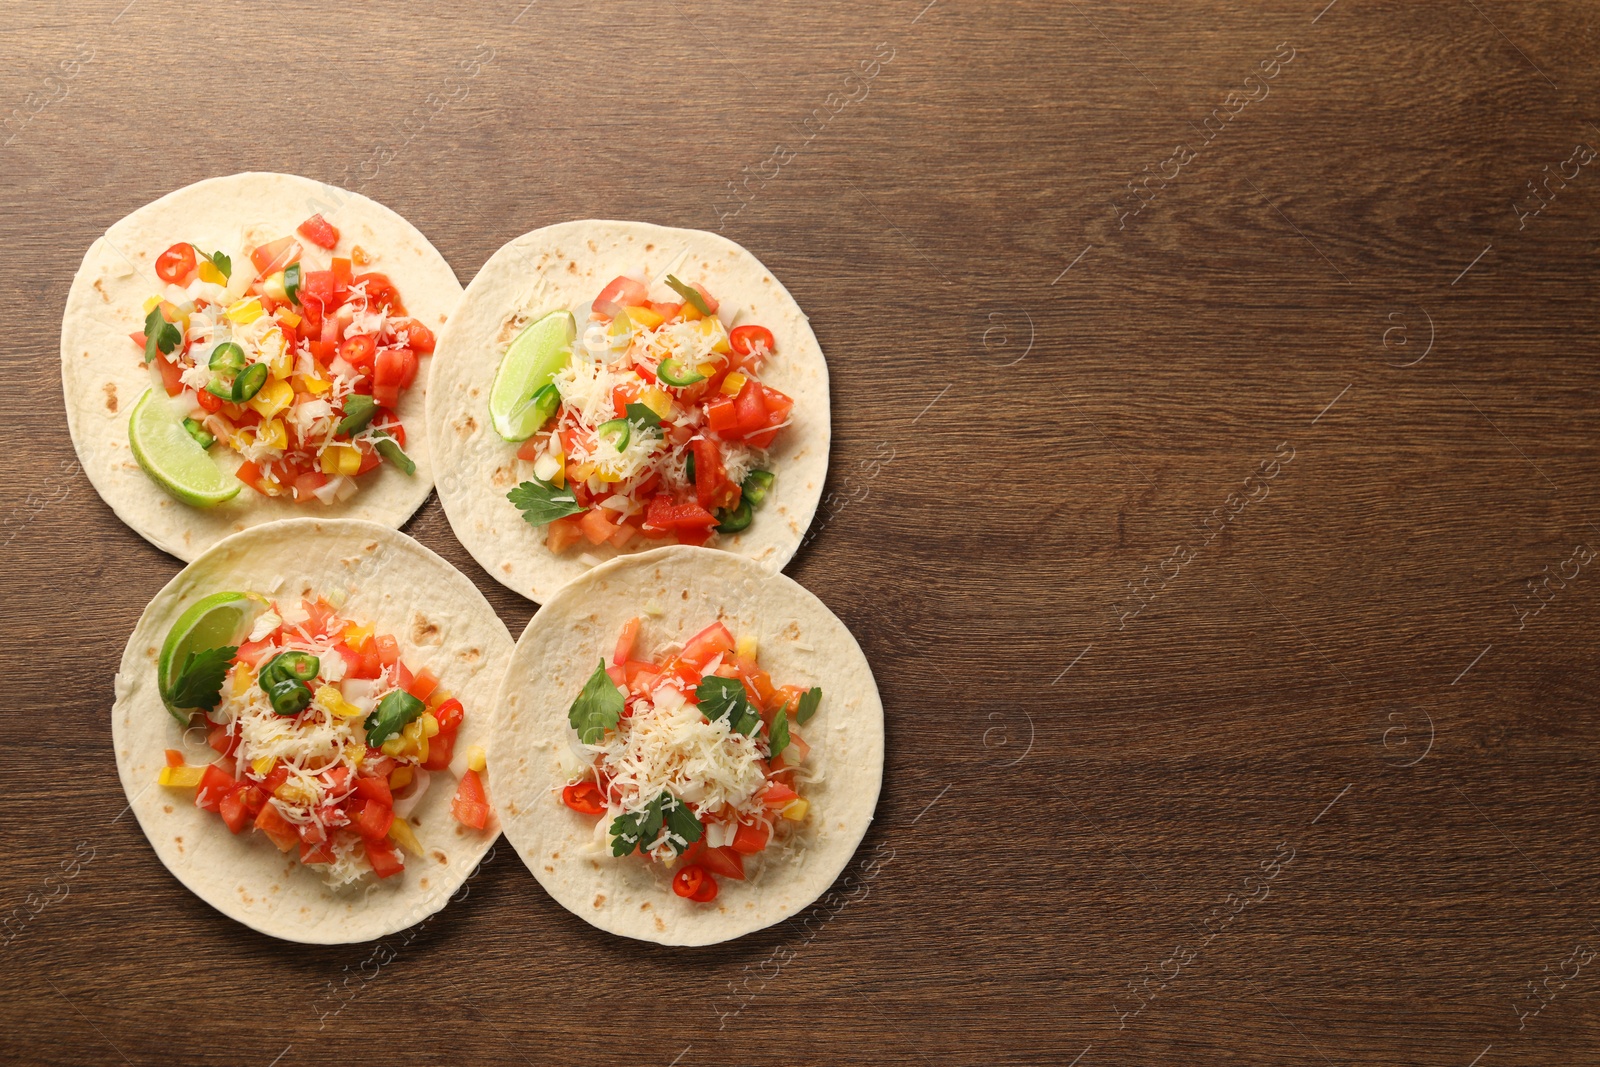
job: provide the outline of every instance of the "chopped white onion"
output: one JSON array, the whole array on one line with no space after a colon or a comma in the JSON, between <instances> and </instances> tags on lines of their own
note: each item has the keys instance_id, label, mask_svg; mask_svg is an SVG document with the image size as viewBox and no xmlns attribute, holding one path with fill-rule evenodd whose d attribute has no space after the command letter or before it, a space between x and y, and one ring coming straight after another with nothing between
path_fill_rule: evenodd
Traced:
<instances>
[{"instance_id":1,"label":"chopped white onion","mask_svg":"<svg viewBox=\"0 0 1600 1067\"><path fill-rule=\"evenodd\" d=\"M407 818L416 807L428 790L431 780L431 776L429 772L418 767L413 769L414 781L414 787L409 796L395 798L393 811L396 818Z\"/></svg>"}]
</instances>

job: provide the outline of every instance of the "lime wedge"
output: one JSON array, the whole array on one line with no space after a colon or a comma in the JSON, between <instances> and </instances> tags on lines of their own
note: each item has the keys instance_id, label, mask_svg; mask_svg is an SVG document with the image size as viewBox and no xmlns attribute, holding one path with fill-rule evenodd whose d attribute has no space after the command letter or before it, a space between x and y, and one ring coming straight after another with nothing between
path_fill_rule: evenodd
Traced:
<instances>
[{"instance_id":1,"label":"lime wedge","mask_svg":"<svg viewBox=\"0 0 1600 1067\"><path fill-rule=\"evenodd\" d=\"M189 653L242 643L259 615L267 606L267 601L254 593L220 592L209 595L189 607L173 625L163 643L157 663L159 688L168 710L181 722L188 723L188 710L174 707L168 698Z\"/></svg>"},{"instance_id":2,"label":"lime wedge","mask_svg":"<svg viewBox=\"0 0 1600 1067\"><path fill-rule=\"evenodd\" d=\"M243 484L230 474L224 473L186 429L165 396L153 388L146 390L134 407L129 419L129 442L136 461L156 483L182 502L199 507L211 507L231 499L239 493Z\"/></svg>"},{"instance_id":3,"label":"lime wedge","mask_svg":"<svg viewBox=\"0 0 1600 1067\"><path fill-rule=\"evenodd\" d=\"M551 383L553 376L567 365L576 333L575 321L571 313L565 310L552 312L530 323L512 341L498 367L489 398L490 414L495 431L507 441L524 441L540 428L539 414L532 400L538 390Z\"/></svg>"}]
</instances>

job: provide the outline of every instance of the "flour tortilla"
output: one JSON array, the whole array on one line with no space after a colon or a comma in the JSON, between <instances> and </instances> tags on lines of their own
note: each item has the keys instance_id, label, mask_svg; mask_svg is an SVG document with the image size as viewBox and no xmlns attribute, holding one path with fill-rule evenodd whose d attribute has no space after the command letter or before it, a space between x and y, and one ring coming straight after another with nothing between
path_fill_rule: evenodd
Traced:
<instances>
[{"instance_id":1,"label":"flour tortilla","mask_svg":"<svg viewBox=\"0 0 1600 1067\"><path fill-rule=\"evenodd\" d=\"M314 945L370 941L406 928L443 908L498 836L497 821L476 832L455 822L449 807L470 746L486 744L495 707L493 696L513 647L507 629L475 586L443 559L403 534L371 522L301 518L253 528L218 543L174 577L146 608L128 641L115 682L113 737L120 778L133 812L162 862L186 887L225 915L270 936ZM216 814L194 806L192 792L155 785L167 748L181 749L189 764L209 764L217 755L206 745L204 730L191 727L188 737L162 704L155 667L159 650L173 622L198 599L223 590L256 592L271 598L349 593L339 612L397 637L403 660L414 669L431 668L466 708L449 773L437 771L411 819L426 856L407 856L405 872L378 882L369 875L352 885L332 890L293 853L283 854L259 831L232 835Z\"/></svg>"},{"instance_id":2,"label":"flour tortilla","mask_svg":"<svg viewBox=\"0 0 1600 1067\"><path fill-rule=\"evenodd\" d=\"M244 248L288 234L317 212L341 231L337 249L328 252L299 237L306 270L326 269L333 255L348 257L355 244L374 258L365 270L383 272L393 281L409 314L436 332L444 325L462 291L448 263L416 228L396 213L365 197L290 174L245 173L205 180L173 192L121 219L91 245L68 294L62 329L62 378L69 427L78 458L95 488L123 521L162 550L188 561L228 534L275 519L304 516L361 518L398 529L426 499L432 486L432 461L423 422L425 384L431 357L422 357L417 382L403 397L397 412L407 430L406 450L418 468L410 477L387 462L358 480L359 493L343 503L305 505L244 489L230 501L213 508L190 507L169 495L139 467L128 445L128 419L133 406L147 388L162 389L158 372L144 363L127 335L143 330L145 300L166 288L154 274L154 260L170 245L185 240L208 252L219 248L231 255L234 271L253 270ZM237 469L242 457L223 445L210 451L228 473Z\"/></svg>"},{"instance_id":3,"label":"flour tortilla","mask_svg":"<svg viewBox=\"0 0 1600 1067\"><path fill-rule=\"evenodd\" d=\"M507 490L532 476L533 463L515 459L516 445L500 438L489 421L488 396L498 365L520 322L560 309L573 310L581 338L593 299L615 277L626 274L649 282L653 299L676 299L661 279L668 273L705 286L736 321L764 325L774 333L777 350L760 371L763 381L796 400L790 422L767 455L777 484L744 533L716 536L715 547L755 560L771 573L778 573L796 553L816 510L825 479L831 430L826 360L807 319L790 294L750 252L715 233L636 222L583 220L549 226L518 237L497 251L474 278L440 340L429 383L428 430L437 457L440 498L456 536L485 570L508 588L541 603L597 562L619 554L612 546L578 546L558 556L547 551L544 528L528 524L506 498ZM638 539L623 554L649 549L655 543Z\"/></svg>"},{"instance_id":4,"label":"flour tortilla","mask_svg":"<svg viewBox=\"0 0 1600 1067\"><path fill-rule=\"evenodd\" d=\"M881 787L884 742L882 705L868 663L848 629L821 601L784 575L771 575L752 560L702 547L672 546L607 562L564 588L538 612L520 638L500 689L488 756L490 786L507 838L540 883L562 906L604 931L668 945L701 945L725 941L780 922L817 899L844 869L870 825ZM819 711L801 731L812 748L804 767L819 778L800 787L811 808L791 851L774 850L746 860L747 882L720 878L716 902L700 905L675 896L664 867L632 857L614 858L595 837L596 817L573 812L561 803L560 790L583 764L569 745L568 709L601 658L609 661L623 623L641 615L640 649L685 641L719 618L733 633L758 637L760 663L777 684L820 685L824 694Z\"/></svg>"}]
</instances>

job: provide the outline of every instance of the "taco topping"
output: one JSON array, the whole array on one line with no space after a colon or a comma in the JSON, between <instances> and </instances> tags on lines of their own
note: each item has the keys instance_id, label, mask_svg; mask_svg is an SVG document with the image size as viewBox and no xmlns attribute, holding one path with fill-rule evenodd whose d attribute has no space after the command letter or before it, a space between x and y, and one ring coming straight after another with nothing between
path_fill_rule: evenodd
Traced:
<instances>
[{"instance_id":1,"label":"taco topping","mask_svg":"<svg viewBox=\"0 0 1600 1067\"><path fill-rule=\"evenodd\" d=\"M381 879L404 871L404 855L422 856L422 847L407 817L432 785L431 776L448 771L465 711L461 702L443 691L431 670L412 671L401 658L397 639L341 615L325 599L270 602L253 594L218 594L208 599L211 612L230 611L220 625L250 625L243 642L195 650L193 610L177 623L167 643L183 654L181 665L164 649L161 671L164 703L186 725L197 710L219 759L207 766L187 765L179 750L168 750L160 785L194 789L196 805L217 812L235 835L255 827L283 852L298 848L299 861L317 867L330 887L357 881L370 871ZM480 831L487 825L489 810L481 779L483 753L473 749L452 806L458 821ZM239 609L248 600L254 608L253 620Z\"/></svg>"},{"instance_id":2,"label":"taco topping","mask_svg":"<svg viewBox=\"0 0 1600 1067\"><path fill-rule=\"evenodd\" d=\"M408 316L397 290L384 273L364 269L372 261L360 246L330 257L340 241L337 229L317 214L291 234L246 250L238 257L179 241L156 258L155 271L166 287L146 301L144 329L130 335L146 363L156 367L167 394L190 404L184 426L203 450L220 442L243 457L236 476L258 494L326 504L355 495L359 479L386 460L410 475L415 471L395 408L416 379L420 357L436 347L432 330Z\"/></svg>"},{"instance_id":3,"label":"taco topping","mask_svg":"<svg viewBox=\"0 0 1600 1067\"><path fill-rule=\"evenodd\" d=\"M507 495L529 523L548 526L546 543L552 552L607 543L621 549L637 538L696 545L746 529L775 482L766 457L789 420L794 400L761 381L764 363L777 349L773 332L753 323L728 328L717 314L719 303L703 286L666 276L675 300L654 301L644 283L626 276L616 278L597 295L580 338L569 312L559 311L528 324L510 344L492 400L508 410L491 412L501 436L522 441L516 457L531 464L531 475Z\"/></svg>"},{"instance_id":4,"label":"taco topping","mask_svg":"<svg viewBox=\"0 0 1600 1067\"><path fill-rule=\"evenodd\" d=\"M808 722L820 705L822 689L775 685L758 664L754 639L736 639L722 623L714 623L677 650L661 650L652 658L634 656L641 620L631 619L623 628L610 667L601 662L572 705L568 717L587 766L562 789L561 801L575 812L598 817L596 831L616 858L639 854L645 861L678 867L671 879L676 895L706 903L718 896L718 877L744 880L746 858L786 844L809 810L796 779L815 780L803 767L810 748L794 726Z\"/></svg>"}]
</instances>

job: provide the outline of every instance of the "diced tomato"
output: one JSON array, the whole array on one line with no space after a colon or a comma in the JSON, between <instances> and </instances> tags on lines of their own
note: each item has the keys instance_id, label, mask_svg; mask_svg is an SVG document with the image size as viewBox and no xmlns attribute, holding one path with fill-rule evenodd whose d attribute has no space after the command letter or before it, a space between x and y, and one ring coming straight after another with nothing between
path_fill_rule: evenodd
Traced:
<instances>
[{"instance_id":1,"label":"diced tomato","mask_svg":"<svg viewBox=\"0 0 1600 1067\"><path fill-rule=\"evenodd\" d=\"M793 789L779 782L769 781L766 791L763 795L762 801L765 806L771 808L780 808L797 799L798 795Z\"/></svg>"},{"instance_id":2,"label":"diced tomato","mask_svg":"<svg viewBox=\"0 0 1600 1067\"><path fill-rule=\"evenodd\" d=\"M708 533L717 523L716 517L697 503L689 502L675 505L667 494L657 494L649 503L643 528L647 531L667 531L676 533L682 538L686 531L702 530Z\"/></svg>"},{"instance_id":3,"label":"diced tomato","mask_svg":"<svg viewBox=\"0 0 1600 1067\"><path fill-rule=\"evenodd\" d=\"M442 732L429 740L428 749L428 758L420 765L426 770L432 771L443 770L448 768L453 758L455 735Z\"/></svg>"},{"instance_id":4,"label":"diced tomato","mask_svg":"<svg viewBox=\"0 0 1600 1067\"><path fill-rule=\"evenodd\" d=\"M378 272L369 272L354 276L352 286L364 286L370 311L387 307L390 314L405 315L405 310L397 291L386 275Z\"/></svg>"},{"instance_id":5,"label":"diced tomato","mask_svg":"<svg viewBox=\"0 0 1600 1067\"><path fill-rule=\"evenodd\" d=\"M270 796L276 795L277 790L282 786L289 776L289 769L286 765L279 763L273 767L272 771L263 779L261 787L266 794Z\"/></svg>"},{"instance_id":6,"label":"diced tomato","mask_svg":"<svg viewBox=\"0 0 1600 1067\"><path fill-rule=\"evenodd\" d=\"M672 887L675 894L685 898L692 898L701 888L707 877L706 871L698 865L691 864L681 868L673 877Z\"/></svg>"},{"instance_id":7,"label":"diced tomato","mask_svg":"<svg viewBox=\"0 0 1600 1067\"><path fill-rule=\"evenodd\" d=\"M713 624L694 636L688 641L679 657L682 661L700 670L716 656L732 651L735 647L735 639L726 626L719 622Z\"/></svg>"},{"instance_id":8,"label":"diced tomato","mask_svg":"<svg viewBox=\"0 0 1600 1067\"><path fill-rule=\"evenodd\" d=\"M165 766L170 767L181 767L185 765L185 759L183 754L180 750L164 749Z\"/></svg>"},{"instance_id":9,"label":"diced tomato","mask_svg":"<svg viewBox=\"0 0 1600 1067\"><path fill-rule=\"evenodd\" d=\"M338 356L359 370L371 370L377 351L376 341L369 335L356 335L345 340L338 348Z\"/></svg>"},{"instance_id":10,"label":"diced tomato","mask_svg":"<svg viewBox=\"0 0 1600 1067\"><path fill-rule=\"evenodd\" d=\"M334 290L335 300L341 302L345 299L352 279L351 262L348 258L335 257L331 260L330 269L334 275L335 286Z\"/></svg>"},{"instance_id":11,"label":"diced tomato","mask_svg":"<svg viewBox=\"0 0 1600 1067\"><path fill-rule=\"evenodd\" d=\"M324 826L313 821L301 824L295 824L296 830L302 844L318 845L328 841L328 833Z\"/></svg>"},{"instance_id":12,"label":"diced tomato","mask_svg":"<svg viewBox=\"0 0 1600 1067\"><path fill-rule=\"evenodd\" d=\"M332 864L337 860L330 841L310 842L302 841L300 847L300 860L302 864Z\"/></svg>"},{"instance_id":13,"label":"diced tomato","mask_svg":"<svg viewBox=\"0 0 1600 1067\"><path fill-rule=\"evenodd\" d=\"M789 746L784 749L773 765L775 769L788 769L799 765L809 756L810 746L798 733L791 730L789 742Z\"/></svg>"},{"instance_id":14,"label":"diced tomato","mask_svg":"<svg viewBox=\"0 0 1600 1067\"><path fill-rule=\"evenodd\" d=\"M751 660L736 658L735 663L739 676L755 694L753 702L757 708L764 708L769 704L776 692L771 682L770 675Z\"/></svg>"},{"instance_id":15,"label":"diced tomato","mask_svg":"<svg viewBox=\"0 0 1600 1067\"><path fill-rule=\"evenodd\" d=\"M155 262L155 271L160 280L169 284L186 285L196 271L197 261L195 250L191 244L181 242L171 246L159 255Z\"/></svg>"},{"instance_id":16,"label":"diced tomato","mask_svg":"<svg viewBox=\"0 0 1600 1067\"><path fill-rule=\"evenodd\" d=\"M743 355L770 353L775 351L776 344L774 336L767 328L757 325L742 325L734 328L729 335L730 345L735 353Z\"/></svg>"},{"instance_id":17,"label":"diced tomato","mask_svg":"<svg viewBox=\"0 0 1600 1067\"><path fill-rule=\"evenodd\" d=\"M385 842L367 839L364 842L367 859L377 877L382 879L404 871L403 859L394 847Z\"/></svg>"},{"instance_id":18,"label":"diced tomato","mask_svg":"<svg viewBox=\"0 0 1600 1067\"><path fill-rule=\"evenodd\" d=\"M361 454L361 462L356 473L358 477L367 473L381 465L381 457L370 444L365 441L357 442L357 447Z\"/></svg>"},{"instance_id":19,"label":"diced tomato","mask_svg":"<svg viewBox=\"0 0 1600 1067\"><path fill-rule=\"evenodd\" d=\"M698 862L714 875L740 880L745 880L742 855L728 846L717 848L707 848L698 856Z\"/></svg>"},{"instance_id":20,"label":"diced tomato","mask_svg":"<svg viewBox=\"0 0 1600 1067\"><path fill-rule=\"evenodd\" d=\"M332 250L337 245L339 238L338 230L324 219L320 213L312 216L297 227L297 232L314 244L324 249Z\"/></svg>"},{"instance_id":21,"label":"diced tomato","mask_svg":"<svg viewBox=\"0 0 1600 1067\"><path fill-rule=\"evenodd\" d=\"M547 534L547 547L552 553L559 554L584 537L580 519L576 516L568 516L549 522Z\"/></svg>"},{"instance_id":22,"label":"diced tomato","mask_svg":"<svg viewBox=\"0 0 1600 1067\"><path fill-rule=\"evenodd\" d=\"M461 778L457 791L452 801L452 813L461 824L473 829L482 830L487 824L489 809L487 798L481 781L477 773L469 768Z\"/></svg>"},{"instance_id":23,"label":"diced tomato","mask_svg":"<svg viewBox=\"0 0 1600 1067\"><path fill-rule=\"evenodd\" d=\"M641 621L640 617L632 617L624 624L614 651L613 663L619 665L628 663L632 656L632 652L639 632Z\"/></svg>"},{"instance_id":24,"label":"diced tomato","mask_svg":"<svg viewBox=\"0 0 1600 1067\"><path fill-rule=\"evenodd\" d=\"M292 236L287 236L257 247L250 253L250 257L259 277L264 278L271 274L284 268L297 259L300 253L300 246Z\"/></svg>"},{"instance_id":25,"label":"diced tomato","mask_svg":"<svg viewBox=\"0 0 1600 1067\"><path fill-rule=\"evenodd\" d=\"M641 389L638 383L631 382L624 385L614 386L612 390L612 399L614 412L618 418L625 417L627 405L638 402Z\"/></svg>"},{"instance_id":26,"label":"diced tomato","mask_svg":"<svg viewBox=\"0 0 1600 1067\"><path fill-rule=\"evenodd\" d=\"M539 455L544 451L546 441L539 436L529 438L520 445L516 454L518 459L532 462L538 459Z\"/></svg>"},{"instance_id":27,"label":"diced tomato","mask_svg":"<svg viewBox=\"0 0 1600 1067\"><path fill-rule=\"evenodd\" d=\"M766 848L771 836L770 828L763 822L740 822L731 846L736 852L747 855L758 853Z\"/></svg>"},{"instance_id":28,"label":"diced tomato","mask_svg":"<svg viewBox=\"0 0 1600 1067\"><path fill-rule=\"evenodd\" d=\"M166 356L158 355L153 362L160 374L165 391L170 396L176 396L182 394L184 387L181 378L183 371L178 365Z\"/></svg>"},{"instance_id":29,"label":"diced tomato","mask_svg":"<svg viewBox=\"0 0 1600 1067\"><path fill-rule=\"evenodd\" d=\"M395 682L400 689L409 691L414 681L413 675L405 663L397 660L394 667Z\"/></svg>"},{"instance_id":30,"label":"diced tomato","mask_svg":"<svg viewBox=\"0 0 1600 1067\"><path fill-rule=\"evenodd\" d=\"M606 509L595 507L584 513L580 520L580 526L584 535L591 543L596 545L606 542L617 529L609 516L617 514Z\"/></svg>"},{"instance_id":31,"label":"diced tomato","mask_svg":"<svg viewBox=\"0 0 1600 1067\"><path fill-rule=\"evenodd\" d=\"M307 471L297 475L293 484L293 492L295 500L301 502L307 502L315 499L315 491L326 485L328 481L327 475L320 471Z\"/></svg>"},{"instance_id":32,"label":"diced tomato","mask_svg":"<svg viewBox=\"0 0 1600 1067\"><path fill-rule=\"evenodd\" d=\"M217 810L232 833L237 834L244 830L251 820L244 801L244 794L247 787L239 786L222 797Z\"/></svg>"},{"instance_id":33,"label":"diced tomato","mask_svg":"<svg viewBox=\"0 0 1600 1067\"><path fill-rule=\"evenodd\" d=\"M718 398L706 404L705 409L708 424L713 432L725 439L736 439L740 436L738 412L736 404L732 399L719 395Z\"/></svg>"},{"instance_id":34,"label":"diced tomato","mask_svg":"<svg viewBox=\"0 0 1600 1067\"><path fill-rule=\"evenodd\" d=\"M761 387L768 414L769 429L746 435L746 442L757 448L768 448L775 438L779 427L786 421L793 406L793 400L782 393L765 386Z\"/></svg>"},{"instance_id":35,"label":"diced tomato","mask_svg":"<svg viewBox=\"0 0 1600 1067\"><path fill-rule=\"evenodd\" d=\"M387 406L379 406L373 418L372 425L393 437L398 445L403 449L406 445L406 433L404 427L391 409Z\"/></svg>"},{"instance_id":36,"label":"diced tomato","mask_svg":"<svg viewBox=\"0 0 1600 1067\"><path fill-rule=\"evenodd\" d=\"M375 800L368 799L361 802L359 807L352 809L353 826L360 835L369 840L382 840L386 838L395 818L392 808Z\"/></svg>"},{"instance_id":37,"label":"diced tomato","mask_svg":"<svg viewBox=\"0 0 1600 1067\"><path fill-rule=\"evenodd\" d=\"M232 758L240 743L240 736L236 733L230 733L227 724L207 724L207 741L212 748L225 758Z\"/></svg>"},{"instance_id":38,"label":"diced tomato","mask_svg":"<svg viewBox=\"0 0 1600 1067\"><path fill-rule=\"evenodd\" d=\"M351 772L348 766L340 764L325 772L320 776L324 784L326 794L331 797L338 798L346 794L351 787Z\"/></svg>"},{"instance_id":39,"label":"diced tomato","mask_svg":"<svg viewBox=\"0 0 1600 1067\"><path fill-rule=\"evenodd\" d=\"M317 303L321 309L323 315L328 316L332 314L336 281L334 273L330 270L306 272L298 293L302 304Z\"/></svg>"},{"instance_id":40,"label":"diced tomato","mask_svg":"<svg viewBox=\"0 0 1600 1067\"><path fill-rule=\"evenodd\" d=\"M383 753L378 749L368 746L366 750L362 765L366 773L386 779L400 765L396 759Z\"/></svg>"},{"instance_id":41,"label":"diced tomato","mask_svg":"<svg viewBox=\"0 0 1600 1067\"><path fill-rule=\"evenodd\" d=\"M302 624L308 634L317 635L323 635L330 621L335 618L335 610L332 605L319 597L316 601L302 599L301 604L302 609L307 615L306 621Z\"/></svg>"},{"instance_id":42,"label":"diced tomato","mask_svg":"<svg viewBox=\"0 0 1600 1067\"><path fill-rule=\"evenodd\" d=\"M562 797L564 804L574 811L589 815L601 815L607 810L604 798L594 782L584 781L566 786L563 790Z\"/></svg>"},{"instance_id":43,"label":"diced tomato","mask_svg":"<svg viewBox=\"0 0 1600 1067\"><path fill-rule=\"evenodd\" d=\"M418 369L418 360L415 354L408 349L385 348L377 351L373 371L373 398L384 406L391 408L397 406L401 392L412 384Z\"/></svg>"},{"instance_id":44,"label":"diced tomato","mask_svg":"<svg viewBox=\"0 0 1600 1067\"><path fill-rule=\"evenodd\" d=\"M392 807L393 797L387 778L383 776L361 775L354 780L354 792L356 796Z\"/></svg>"},{"instance_id":45,"label":"diced tomato","mask_svg":"<svg viewBox=\"0 0 1600 1067\"><path fill-rule=\"evenodd\" d=\"M614 317L626 306L641 306L647 303L648 290L641 282L626 276L619 276L606 285L592 303L592 310L608 317Z\"/></svg>"},{"instance_id":46,"label":"diced tomato","mask_svg":"<svg viewBox=\"0 0 1600 1067\"><path fill-rule=\"evenodd\" d=\"M651 301L646 304L654 313L661 316L663 320L669 322L677 318L682 312L683 304L676 302L657 302Z\"/></svg>"},{"instance_id":47,"label":"diced tomato","mask_svg":"<svg viewBox=\"0 0 1600 1067\"><path fill-rule=\"evenodd\" d=\"M413 676L409 685L402 687L413 696L426 703L439 684L439 678L430 669L424 668Z\"/></svg>"},{"instance_id":48,"label":"diced tomato","mask_svg":"<svg viewBox=\"0 0 1600 1067\"><path fill-rule=\"evenodd\" d=\"M397 640L391 635L386 634L374 635L373 640L378 653L381 664L385 667L393 666L398 662L399 654L399 648Z\"/></svg>"},{"instance_id":49,"label":"diced tomato","mask_svg":"<svg viewBox=\"0 0 1600 1067\"><path fill-rule=\"evenodd\" d=\"M698 438L691 443L695 460L695 485L697 501L705 509L730 508L737 506L741 488L729 479L719 450L715 442L705 438Z\"/></svg>"},{"instance_id":50,"label":"diced tomato","mask_svg":"<svg viewBox=\"0 0 1600 1067\"><path fill-rule=\"evenodd\" d=\"M219 764L211 764L206 767L196 791L196 806L218 812L222 799L236 788L239 783Z\"/></svg>"},{"instance_id":51,"label":"diced tomato","mask_svg":"<svg viewBox=\"0 0 1600 1067\"><path fill-rule=\"evenodd\" d=\"M401 319L391 323L397 337L408 348L419 353L432 353L436 346L436 337L430 329L415 319Z\"/></svg>"},{"instance_id":52,"label":"diced tomato","mask_svg":"<svg viewBox=\"0 0 1600 1067\"><path fill-rule=\"evenodd\" d=\"M274 805L266 802L261 808L255 819L255 826L268 836L281 852L287 852L298 843L298 835L293 826L285 819Z\"/></svg>"},{"instance_id":53,"label":"diced tomato","mask_svg":"<svg viewBox=\"0 0 1600 1067\"><path fill-rule=\"evenodd\" d=\"M758 383L753 380L747 380L735 399L735 404L739 434L746 435L765 429L769 423L766 405Z\"/></svg>"}]
</instances>

